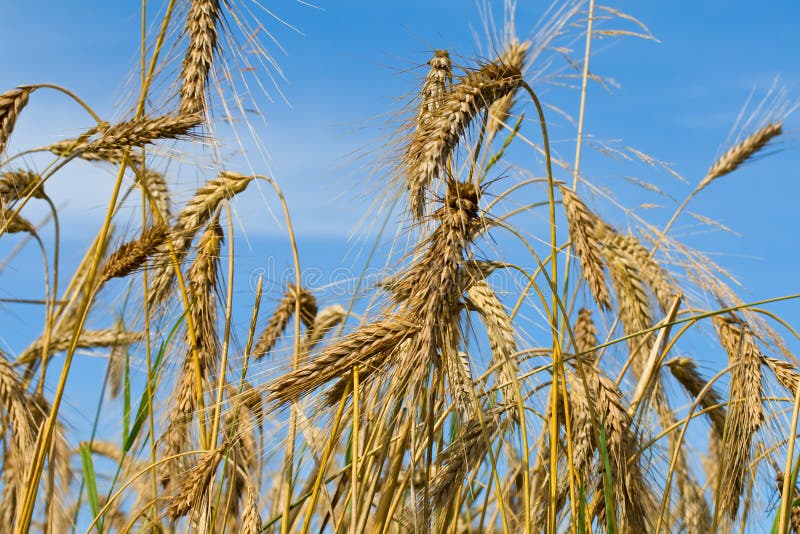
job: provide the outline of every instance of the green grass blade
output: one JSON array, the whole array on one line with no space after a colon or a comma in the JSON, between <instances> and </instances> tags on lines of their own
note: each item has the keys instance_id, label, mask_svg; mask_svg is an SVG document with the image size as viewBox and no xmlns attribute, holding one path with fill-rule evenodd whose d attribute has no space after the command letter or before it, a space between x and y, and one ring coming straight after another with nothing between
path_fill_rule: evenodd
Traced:
<instances>
[{"instance_id":1,"label":"green grass blade","mask_svg":"<svg viewBox=\"0 0 800 534\"><path fill-rule=\"evenodd\" d=\"M98 516L100 509L95 475L90 445L87 443L81 445L80 450L80 454L83 470L83 474L86 487L90 510L93 518ZM96 524L97 532L101 534L103 530L103 521L101 517Z\"/></svg>"},{"instance_id":2,"label":"green grass blade","mask_svg":"<svg viewBox=\"0 0 800 534\"><path fill-rule=\"evenodd\" d=\"M509 136L505 140L500 150L491 157L484 170L484 177L494 165L502 159L506 150L512 141L517 136L524 118L524 113L521 114Z\"/></svg>"},{"instance_id":3,"label":"green grass blade","mask_svg":"<svg viewBox=\"0 0 800 534\"><path fill-rule=\"evenodd\" d=\"M151 385L151 388L145 388L140 399L135 420L123 443L123 452L127 453L134 443L147 417L152 401L147 396L147 391L155 391L153 385L155 377L158 373L163 362L167 347L170 345L171 340L186 316L185 310L170 331L167 337L162 343L152 367L150 376L148 376L148 381Z\"/></svg>"}]
</instances>

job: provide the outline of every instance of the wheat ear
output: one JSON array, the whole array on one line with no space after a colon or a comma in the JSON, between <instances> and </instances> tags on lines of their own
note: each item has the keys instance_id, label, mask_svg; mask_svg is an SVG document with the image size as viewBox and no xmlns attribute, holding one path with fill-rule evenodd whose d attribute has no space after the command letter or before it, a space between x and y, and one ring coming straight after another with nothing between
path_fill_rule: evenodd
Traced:
<instances>
[{"instance_id":1,"label":"wheat ear","mask_svg":"<svg viewBox=\"0 0 800 534\"><path fill-rule=\"evenodd\" d=\"M294 284L288 284L286 293L279 303L260 337L252 354L258 360L271 351L275 344L283 333L296 309L296 303L299 298L300 310L300 318L307 328L312 327L317 311L316 299L309 291L301 287L298 293Z\"/></svg>"},{"instance_id":2,"label":"wheat ear","mask_svg":"<svg viewBox=\"0 0 800 534\"><path fill-rule=\"evenodd\" d=\"M149 297L151 306L162 302L169 297L175 276L172 254L174 250L175 258L179 265L185 257L193 239L199 229L208 221L222 201L230 198L244 191L253 178L233 172L225 171L196 191L193 197L178 215L169 240L160 246L158 250L158 255L163 258L162 263L157 267L153 277L153 284Z\"/></svg>"},{"instance_id":3,"label":"wheat ear","mask_svg":"<svg viewBox=\"0 0 800 534\"><path fill-rule=\"evenodd\" d=\"M29 95L34 89L30 87L19 87L8 91L0 95L0 154L4 153L6 145L11 134L19 114L28 102Z\"/></svg>"},{"instance_id":4,"label":"wheat ear","mask_svg":"<svg viewBox=\"0 0 800 534\"><path fill-rule=\"evenodd\" d=\"M29 195L33 198L43 199L45 196L44 188L41 177L38 173L27 170L15 170L4 172L0 174L0 199L3 203L7 203L24 198Z\"/></svg>"},{"instance_id":5,"label":"wheat ear","mask_svg":"<svg viewBox=\"0 0 800 534\"><path fill-rule=\"evenodd\" d=\"M598 218L592 213L578 196L569 188L561 187L562 199L566 213L571 243L574 250L580 261L582 274L588 285L593 297L600 306L606 309L610 309L610 295L607 287L601 249L595 229L598 225Z\"/></svg>"},{"instance_id":6,"label":"wheat ear","mask_svg":"<svg viewBox=\"0 0 800 534\"><path fill-rule=\"evenodd\" d=\"M762 149L771 140L782 133L782 122L770 123L758 130L736 145L731 148L712 165L695 191L699 191L711 184L716 179L732 172Z\"/></svg>"},{"instance_id":7,"label":"wheat ear","mask_svg":"<svg viewBox=\"0 0 800 534\"><path fill-rule=\"evenodd\" d=\"M216 0L191 0L187 16L186 29L189 36L189 44L182 65L181 77L182 81L180 99L180 112L192 114L205 111L207 107L206 100L206 87L218 41L218 31L217 27L221 16L220 2Z\"/></svg>"},{"instance_id":8,"label":"wheat ear","mask_svg":"<svg viewBox=\"0 0 800 534\"><path fill-rule=\"evenodd\" d=\"M423 217L427 191L436 176L441 176L450 157L464 132L475 116L499 98L514 90L521 80L520 70L497 61L484 65L480 68L463 76L443 101L439 107L432 111L429 119L419 125L412 138L403 159L403 166L407 180L411 213L418 218Z\"/></svg>"},{"instance_id":9,"label":"wheat ear","mask_svg":"<svg viewBox=\"0 0 800 534\"><path fill-rule=\"evenodd\" d=\"M151 255L155 253L158 247L165 239L167 235L167 229L163 224L159 224L145 230L139 238L121 245L116 251L111 254L106 262L100 278L101 284L112 278L124 277L142 266Z\"/></svg>"},{"instance_id":10,"label":"wheat ear","mask_svg":"<svg viewBox=\"0 0 800 534\"><path fill-rule=\"evenodd\" d=\"M762 377L761 366L762 356L747 325L737 318L716 316L714 320L718 333L720 343L728 354L730 363L734 366L730 374L729 406L720 458L719 506L732 520L736 516L750 465L754 437L764 420L762 393Z\"/></svg>"}]
</instances>

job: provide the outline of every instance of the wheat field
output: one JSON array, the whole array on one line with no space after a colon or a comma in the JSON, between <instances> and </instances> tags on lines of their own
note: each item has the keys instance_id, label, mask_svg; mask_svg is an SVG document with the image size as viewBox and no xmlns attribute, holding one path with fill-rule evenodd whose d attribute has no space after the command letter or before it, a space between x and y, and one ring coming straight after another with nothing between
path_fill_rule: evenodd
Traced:
<instances>
[{"instance_id":1,"label":"wheat field","mask_svg":"<svg viewBox=\"0 0 800 534\"><path fill-rule=\"evenodd\" d=\"M2 530L10 532L301 532L583 533L588 532L800 532L800 453L795 446L800 405L797 330L774 310L779 303L797 306L790 280L784 293L754 302L718 258L682 241L678 223L720 228L719 223L689 211L692 202L772 151L788 134L795 105L782 89L771 91L741 119L727 146L697 175L683 178L664 162L629 145L604 145L584 131L592 84L605 82L590 66L598 39L655 39L645 24L627 13L581 0L555 2L532 31L515 27L513 1L498 3L487 54L431 48L424 64L408 70L414 85L393 111L368 184L357 184L373 202L363 215L372 224L357 250L369 260L347 278L347 291L331 292L309 280L286 183L246 157L263 125L248 112L255 84L270 85L276 65L265 44L273 18L251 9L255 3L212 0L168 0L156 6L143 1L138 59L119 118L104 117L70 88L43 82L0 91L0 238L10 243L3 266L42 274L35 299L7 288L3 306L35 306L40 321L20 352L0 351L0 422L2 426ZM684 185L684 194L654 223L642 207L661 191L658 180L638 182L641 206L627 206L581 165L590 150L643 165ZM49 195L64 174L79 163L102 167L113 184L97 227L76 229L62 223L60 198ZM84 121L59 137L26 147L15 140L15 126L22 124L43 93L82 110ZM247 272L247 227L279 223L289 276L270 279ZM581 104L570 118L547 99L557 91ZM242 218L237 208L251 196L263 199L263 213ZM84 250L69 250L68 232L86 232L90 243ZM97 405L81 405L80 387L94 389ZM45 206L49 214L41 223L30 218L34 206ZM87 353L98 383L83 377ZM323 204L322 192L307 191L313 202ZM257 59L245 70L245 49ZM559 71L551 57L567 58Z\"/></svg>"}]
</instances>

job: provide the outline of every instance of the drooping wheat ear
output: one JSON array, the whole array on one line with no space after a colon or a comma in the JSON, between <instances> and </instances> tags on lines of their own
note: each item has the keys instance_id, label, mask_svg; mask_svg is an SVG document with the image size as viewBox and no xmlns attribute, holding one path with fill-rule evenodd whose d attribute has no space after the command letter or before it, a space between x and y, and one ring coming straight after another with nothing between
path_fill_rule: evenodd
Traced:
<instances>
[{"instance_id":1,"label":"drooping wheat ear","mask_svg":"<svg viewBox=\"0 0 800 534\"><path fill-rule=\"evenodd\" d=\"M512 321L498 297L485 280L478 280L467 291L470 302L480 315L485 325L489 340L494 365L498 366L498 383L502 384L504 397L506 403L514 403L516 398L513 385L518 372L517 360L513 357L517 347Z\"/></svg>"},{"instance_id":2,"label":"drooping wheat ear","mask_svg":"<svg viewBox=\"0 0 800 534\"><path fill-rule=\"evenodd\" d=\"M19 114L27 103L30 94L34 88L22 86L8 91L0 95L0 156L5 150L5 148Z\"/></svg>"},{"instance_id":3,"label":"drooping wheat ear","mask_svg":"<svg viewBox=\"0 0 800 534\"><path fill-rule=\"evenodd\" d=\"M434 111L438 109L442 104L452 85L452 66L449 54L447 50L436 50L433 57L428 62L430 68L420 93L420 101L417 119L417 126L421 125L429 121Z\"/></svg>"},{"instance_id":4,"label":"drooping wheat ear","mask_svg":"<svg viewBox=\"0 0 800 534\"><path fill-rule=\"evenodd\" d=\"M227 412L223 420L223 434L232 445L228 457L229 472L228 482L231 505L225 510L229 522L234 522L238 519L240 502L244 504L245 509L244 514L248 513L246 509L249 489L257 472L257 447L255 419L257 415L242 405L239 397L232 397L231 402L231 410Z\"/></svg>"},{"instance_id":5,"label":"drooping wheat ear","mask_svg":"<svg viewBox=\"0 0 800 534\"><path fill-rule=\"evenodd\" d=\"M5 422L12 431L17 444L21 447L20 451L25 451L34 442L35 436L34 420L32 419L30 405L23 382L4 355L0 353L0 403L5 414Z\"/></svg>"},{"instance_id":6,"label":"drooping wheat ear","mask_svg":"<svg viewBox=\"0 0 800 534\"><path fill-rule=\"evenodd\" d=\"M145 230L139 238L125 243L109 256L100 278L101 284L112 278L124 277L143 266L147 259L154 253L167 237L167 228L162 224L158 224Z\"/></svg>"},{"instance_id":7,"label":"drooping wheat ear","mask_svg":"<svg viewBox=\"0 0 800 534\"><path fill-rule=\"evenodd\" d=\"M591 310L584 308L580 308L573 330L576 345L575 350L581 360L588 365L593 365L596 358L596 350L593 350L598 344L596 327L592 318L592 314Z\"/></svg>"},{"instance_id":8,"label":"drooping wheat ear","mask_svg":"<svg viewBox=\"0 0 800 534\"><path fill-rule=\"evenodd\" d=\"M35 236L36 232L35 228L32 223L17 213L12 209L7 209L1 206L0 207L0 235L8 233L9 234L24 232L30 233Z\"/></svg>"},{"instance_id":9,"label":"drooping wheat ear","mask_svg":"<svg viewBox=\"0 0 800 534\"><path fill-rule=\"evenodd\" d=\"M648 511L653 505L641 468L639 461L627 462L639 448L639 443L630 417L627 412L624 399L614 381L598 374L587 367L588 372L587 380L592 381L596 392L598 413L605 428L614 490L614 497L619 504L620 530L628 532L647 532L651 530L648 521Z\"/></svg>"},{"instance_id":10,"label":"drooping wheat ear","mask_svg":"<svg viewBox=\"0 0 800 534\"><path fill-rule=\"evenodd\" d=\"M396 318L381 321L363 326L346 336L337 343L325 348L320 355L297 369L277 379L267 387L268 394L264 402L280 404L287 403L309 393L329 381L347 375L355 365L362 365L366 368L377 368L375 359L384 359L404 340L412 336L419 330L419 326Z\"/></svg>"},{"instance_id":11,"label":"drooping wheat ear","mask_svg":"<svg viewBox=\"0 0 800 534\"><path fill-rule=\"evenodd\" d=\"M218 30L217 26L221 17L220 1L216 0L191 0L186 23L186 31L189 36L189 44L183 61L181 76L182 81L181 90L180 113L198 113L206 110L206 87L218 42Z\"/></svg>"},{"instance_id":12,"label":"drooping wheat ear","mask_svg":"<svg viewBox=\"0 0 800 534\"><path fill-rule=\"evenodd\" d=\"M228 199L244 191L253 178L233 172L225 171L196 191L195 195L178 215L177 220L173 228L169 239L179 264L184 259L197 232L209 220L223 200ZM150 294L150 305L153 306L166 300L170 295L175 275L169 244L166 242L158 248L158 255L164 259L157 268L153 277L153 284Z\"/></svg>"},{"instance_id":13,"label":"drooping wheat ear","mask_svg":"<svg viewBox=\"0 0 800 534\"><path fill-rule=\"evenodd\" d=\"M585 488L589 487L591 481L589 477L590 469L594 457L595 443L594 428L592 422L589 402L586 397L586 392L582 382L572 371L567 371L566 378L569 393L568 398L571 422L573 465L576 473L583 478L582 483ZM597 402L593 398L591 402Z\"/></svg>"},{"instance_id":14,"label":"drooping wheat ear","mask_svg":"<svg viewBox=\"0 0 800 534\"><path fill-rule=\"evenodd\" d=\"M477 416L469 419L462 428L457 438L437 456L437 463L442 466L436 473L431 484L430 496L433 509L445 511L445 507L462 487L466 475L485 458L498 431L502 426L506 415L514 412L514 407L503 404L495 406L482 412L483 428ZM422 503L418 503L418 509L421 509Z\"/></svg>"},{"instance_id":15,"label":"drooping wheat ear","mask_svg":"<svg viewBox=\"0 0 800 534\"><path fill-rule=\"evenodd\" d=\"M430 365L442 362L454 400L460 404L458 408L467 413L471 410L472 382L463 373L464 368L458 359L461 332L459 316L463 308L464 270L468 263L467 257L472 241L484 224L478 207L481 191L476 184L449 181L441 207L432 214L439 223L432 234L417 246L416 260L396 283L394 296L396 303L410 319L421 326L419 333L409 340L402 357L397 360L397 378L391 381L388 394L395 399L405 396L408 389L419 392L422 381L427 378Z\"/></svg>"},{"instance_id":16,"label":"drooping wheat ear","mask_svg":"<svg viewBox=\"0 0 800 534\"><path fill-rule=\"evenodd\" d=\"M649 296L646 289L646 283L641 277L638 269L631 259L626 255L620 254L616 248L603 248L612 281L615 289L621 322L626 336L631 336L651 327L653 323L652 319ZM643 355L647 354L652 343L652 336L646 334L633 337L629 340L630 355L633 359L633 371L639 375L645 362Z\"/></svg>"},{"instance_id":17,"label":"drooping wheat ear","mask_svg":"<svg viewBox=\"0 0 800 534\"><path fill-rule=\"evenodd\" d=\"M249 482L246 487L246 498L241 520L241 534L260 534L262 531L262 520L259 512L258 499L258 493L255 484Z\"/></svg>"},{"instance_id":18,"label":"drooping wheat ear","mask_svg":"<svg viewBox=\"0 0 800 534\"><path fill-rule=\"evenodd\" d=\"M0 174L0 199L3 203L7 203L24 198L29 195L33 198L44 199L44 188L41 177L38 173L27 170L14 170L4 172Z\"/></svg>"},{"instance_id":19,"label":"drooping wheat ear","mask_svg":"<svg viewBox=\"0 0 800 534\"><path fill-rule=\"evenodd\" d=\"M497 132L502 130L510 115L511 109L514 103L514 92L511 92L501 97L491 105L489 112L489 118L487 126L487 140L493 139ZM524 66L525 61L531 42L527 41L520 43L517 39L513 39L509 44L506 50L498 59L501 63L512 66L521 72Z\"/></svg>"},{"instance_id":20,"label":"drooping wheat ear","mask_svg":"<svg viewBox=\"0 0 800 534\"><path fill-rule=\"evenodd\" d=\"M113 328L100 330L83 330L78 340L77 348L88 348L111 347L118 345L129 345L142 339L143 333L121 331ZM65 328L54 333L50 340L48 352L48 357L58 352L68 350L74 333ZM29 363L38 359L42 356L43 344L43 339L40 337L19 354L16 364Z\"/></svg>"},{"instance_id":21,"label":"drooping wheat ear","mask_svg":"<svg viewBox=\"0 0 800 534\"><path fill-rule=\"evenodd\" d=\"M762 149L771 140L782 133L782 122L767 124L730 149L713 164L697 188L697 192L706 187L716 179L732 172Z\"/></svg>"},{"instance_id":22,"label":"drooping wheat ear","mask_svg":"<svg viewBox=\"0 0 800 534\"><path fill-rule=\"evenodd\" d=\"M195 335L195 340L201 365L205 368L201 371L202 377L215 364L219 351L219 345L217 333L217 311L215 293L218 283L218 264L223 237L223 231L217 214L212 219L198 241L196 256L188 271L188 295L191 303L189 312L192 316ZM193 369L193 357L187 353L187 365ZM186 341L191 343L190 338Z\"/></svg>"},{"instance_id":23,"label":"drooping wheat ear","mask_svg":"<svg viewBox=\"0 0 800 534\"><path fill-rule=\"evenodd\" d=\"M418 219L424 215L427 191L436 176L441 177L448 160L466 129L476 115L501 97L516 89L521 79L520 70L495 60L462 77L438 108L431 112L430 118L420 125L415 132L404 155L402 164L405 172L409 192L410 212Z\"/></svg>"},{"instance_id":24,"label":"drooping wheat ear","mask_svg":"<svg viewBox=\"0 0 800 534\"><path fill-rule=\"evenodd\" d=\"M673 376L694 400L707 384L698 371L695 363L691 358L683 357L677 357L665 362ZM700 402L700 408L710 410L706 413L712 424L712 428L717 434L717 439L722 439L726 415L722 400L718 392L712 386L704 395Z\"/></svg>"},{"instance_id":25,"label":"drooping wheat ear","mask_svg":"<svg viewBox=\"0 0 800 534\"><path fill-rule=\"evenodd\" d=\"M607 231L606 240L610 247L615 249L622 255L626 256L636 267L641 277L653 293L662 311L668 310L677 292L671 283L665 271L650 255L650 251L633 235L622 235Z\"/></svg>"},{"instance_id":26,"label":"drooping wheat ear","mask_svg":"<svg viewBox=\"0 0 800 534\"><path fill-rule=\"evenodd\" d=\"M162 221L167 224L170 224L172 214L171 209L169 190L167 184L166 178L164 174L147 168L141 176L141 181L137 175L137 183L146 189L148 198L153 202L153 211L158 210L160 216L155 216L154 220L158 222Z\"/></svg>"},{"instance_id":27,"label":"drooping wheat ear","mask_svg":"<svg viewBox=\"0 0 800 534\"><path fill-rule=\"evenodd\" d=\"M190 134L191 130L199 124L202 120L199 115L187 114L179 115L165 115L161 117L136 119L115 124L111 126L97 139L86 144L86 151L98 151L118 149L140 146L160 140L181 138Z\"/></svg>"},{"instance_id":28,"label":"drooping wheat ear","mask_svg":"<svg viewBox=\"0 0 800 534\"><path fill-rule=\"evenodd\" d=\"M676 515L682 521L683 531L687 534L705 534L712 531L712 516L702 488L694 478L689 474L688 469L684 466L678 470L677 476L680 495L680 499Z\"/></svg>"},{"instance_id":29,"label":"drooping wheat ear","mask_svg":"<svg viewBox=\"0 0 800 534\"><path fill-rule=\"evenodd\" d=\"M313 325L317 311L316 299L307 289L300 287L299 295L295 285L290 283L284 296L279 303L259 339L253 352L253 357L258 360L271 351L275 344L283 333L295 311L298 298L300 302L300 320L309 328Z\"/></svg>"},{"instance_id":30,"label":"drooping wheat ear","mask_svg":"<svg viewBox=\"0 0 800 534\"><path fill-rule=\"evenodd\" d=\"M24 489L29 459L28 455L35 442L38 425L31 408L31 402L22 381L4 355L0 353L0 408L2 408L2 417L6 430L10 429L11 433L6 431L4 439L5 443L3 458L3 498L0 504L0 517L9 525L13 525L18 512L17 508L21 504L18 496Z\"/></svg>"},{"instance_id":31,"label":"drooping wheat ear","mask_svg":"<svg viewBox=\"0 0 800 534\"><path fill-rule=\"evenodd\" d=\"M303 341L304 347L304 352L310 352L323 338L326 334L345 320L347 316L347 311L341 305L331 305L319 311L316 316L312 325L308 327Z\"/></svg>"},{"instance_id":32,"label":"drooping wheat ear","mask_svg":"<svg viewBox=\"0 0 800 534\"><path fill-rule=\"evenodd\" d=\"M566 214L572 247L580 261L582 274L588 285L593 297L600 306L606 309L610 309L610 295L607 287L601 249L595 230L599 223L597 216L592 213L578 196L570 189L566 187L561 187L562 199Z\"/></svg>"},{"instance_id":33,"label":"drooping wheat ear","mask_svg":"<svg viewBox=\"0 0 800 534\"><path fill-rule=\"evenodd\" d=\"M793 396L796 395L798 384L800 381L800 375L797 371L795 366L788 362L769 357L763 357L763 361L773 372L781 385L790 392Z\"/></svg>"},{"instance_id":34,"label":"drooping wheat ear","mask_svg":"<svg viewBox=\"0 0 800 534\"><path fill-rule=\"evenodd\" d=\"M166 515L174 521L188 514L192 508L206 497L213 478L218 466L224 455L228 444L223 444L215 449L206 451L198 464L187 473L177 492L170 500L166 509Z\"/></svg>"},{"instance_id":35,"label":"drooping wheat ear","mask_svg":"<svg viewBox=\"0 0 800 534\"><path fill-rule=\"evenodd\" d=\"M720 458L720 471L721 475L719 500L721 509L732 519L736 516L750 467L754 437L764 420L762 389L761 353L748 326L737 317L729 316L715 316L714 320L720 343L728 355L730 364L735 365L730 373L729 406Z\"/></svg>"},{"instance_id":36,"label":"drooping wheat ear","mask_svg":"<svg viewBox=\"0 0 800 534\"><path fill-rule=\"evenodd\" d=\"M72 454L72 449L65 437L65 430L62 424L56 420L56 427L48 463L49 477L48 483L54 483L53 489L55 495L64 495L68 493L73 474L70 466ZM71 527L72 521L63 499L59 498L48 499L45 508L46 523L51 526L54 532L64 532ZM51 404L41 395L36 394L28 397L28 407L36 424L36 428L41 428L46 418L51 411Z\"/></svg>"},{"instance_id":37,"label":"drooping wheat ear","mask_svg":"<svg viewBox=\"0 0 800 534\"><path fill-rule=\"evenodd\" d=\"M80 139L67 139L47 146L47 150L56 155L62 157L69 157L74 154L79 158L88 161L100 161L110 163L117 165L121 164L124 158L125 152L124 148L114 147L101 147L90 145ZM139 167L141 166L141 157L137 154L129 153L128 157L128 161Z\"/></svg>"}]
</instances>

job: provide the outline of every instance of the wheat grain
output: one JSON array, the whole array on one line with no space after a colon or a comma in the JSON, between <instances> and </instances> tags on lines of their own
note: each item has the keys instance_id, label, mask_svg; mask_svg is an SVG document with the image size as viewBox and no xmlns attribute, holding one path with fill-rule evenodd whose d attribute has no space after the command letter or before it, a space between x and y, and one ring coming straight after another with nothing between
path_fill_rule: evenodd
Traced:
<instances>
[{"instance_id":1,"label":"wheat grain","mask_svg":"<svg viewBox=\"0 0 800 534\"><path fill-rule=\"evenodd\" d=\"M13 210L0 206L0 230L1 228L0 235L26 232L36 236L36 230L32 223Z\"/></svg>"},{"instance_id":2,"label":"wheat grain","mask_svg":"<svg viewBox=\"0 0 800 534\"><path fill-rule=\"evenodd\" d=\"M305 395L329 381L347 375L355 365L370 367L374 365L373 361L381 356L385 357L390 353L404 340L419 330L419 326L397 319L390 319L366 325L345 336L342 340L324 349L320 355L297 369L285 374L267 387L268 394L264 402L286 403Z\"/></svg>"},{"instance_id":3,"label":"wheat grain","mask_svg":"<svg viewBox=\"0 0 800 534\"><path fill-rule=\"evenodd\" d=\"M129 345L141 339L143 333L122 331L112 328L113 329L90 330L83 330L77 342L76 348L88 348L111 347L118 345ZM51 337L48 349L47 358L58 352L69 350L74 333L65 328L57 331ZM43 347L43 339L39 338L31 344L18 355L16 364L29 363L41 358Z\"/></svg>"},{"instance_id":4,"label":"wheat grain","mask_svg":"<svg viewBox=\"0 0 800 534\"><path fill-rule=\"evenodd\" d=\"M575 352L579 356L580 360L589 365L593 365L596 358L596 350L593 349L598 345L597 336L597 330L593 320L591 310L582 307L579 311L573 330L575 341Z\"/></svg>"},{"instance_id":5,"label":"wheat grain","mask_svg":"<svg viewBox=\"0 0 800 534\"><path fill-rule=\"evenodd\" d=\"M69 139L54 143L46 147L51 153L61 157L69 157L74 156L87 161L98 161L110 163L116 165L121 164L125 158L126 151L122 148L118 147L101 147L89 144L80 139ZM142 162L138 154L128 153L128 161L138 167L140 167Z\"/></svg>"},{"instance_id":6,"label":"wheat grain","mask_svg":"<svg viewBox=\"0 0 800 534\"><path fill-rule=\"evenodd\" d=\"M153 212L157 211L160 216L155 216L155 221L169 224L172 216L171 212L170 197L166 179L163 173L148 169L142 173L137 175L137 183L147 191L147 197L152 202Z\"/></svg>"},{"instance_id":7,"label":"wheat grain","mask_svg":"<svg viewBox=\"0 0 800 534\"><path fill-rule=\"evenodd\" d=\"M96 140L86 143L85 148L86 152L101 152L140 146L160 140L181 138L190 134L191 130L201 122L199 115L186 114L180 115L167 115L153 118L147 117L118 123L111 126Z\"/></svg>"}]
</instances>

